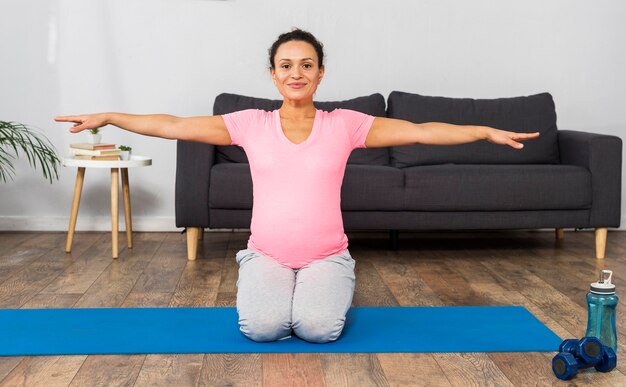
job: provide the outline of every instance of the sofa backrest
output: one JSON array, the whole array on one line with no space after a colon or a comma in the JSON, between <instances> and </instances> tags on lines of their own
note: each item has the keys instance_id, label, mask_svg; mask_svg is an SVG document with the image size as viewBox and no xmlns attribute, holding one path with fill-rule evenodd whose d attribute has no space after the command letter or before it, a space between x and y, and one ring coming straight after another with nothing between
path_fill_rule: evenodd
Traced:
<instances>
[{"instance_id":1,"label":"sofa backrest","mask_svg":"<svg viewBox=\"0 0 626 387\"><path fill-rule=\"evenodd\" d=\"M273 100L226 93L222 93L216 97L213 109L213 115L220 115L247 109L260 109L268 111L279 109L282 104L282 100ZM314 102L317 109L331 111L337 108L345 108L380 117L386 117L384 97L379 93L368 96L360 97L344 101L320 102ZM372 148L370 149L356 149L351 153L347 164L389 165L389 148ZM216 163L227 162L248 163L247 157L243 149L238 146L217 146L216 151Z\"/></svg>"},{"instance_id":2,"label":"sofa backrest","mask_svg":"<svg viewBox=\"0 0 626 387\"><path fill-rule=\"evenodd\" d=\"M523 97L487 99L452 98L425 96L403 92L393 91L388 98L388 117L406 120L416 123L435 122L442 122L460 125L484 125L504 130L529 133L537 131L541 133L539 138L524 142L524 148L519 150L482 141L467 144L446 146L428 145L412 145L391 148L391 164L400 168L414 166L454 163L463 164L555 164L560 162L558 144L555 106L551 94L545 93Z\"/></svg>"}]
</instances>

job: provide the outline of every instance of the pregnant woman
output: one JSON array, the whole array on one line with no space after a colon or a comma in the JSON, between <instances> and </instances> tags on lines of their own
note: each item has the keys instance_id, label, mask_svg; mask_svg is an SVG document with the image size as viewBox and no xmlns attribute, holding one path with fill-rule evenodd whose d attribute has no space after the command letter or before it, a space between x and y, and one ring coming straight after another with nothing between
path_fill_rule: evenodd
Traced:
<instances>
[{"instance_id":1,"label":"pregnant woman","mask_svg":"<svg viewBox=\"0 0 626 387\"><path fill-rule=\"evenodd\" d=\"M536 138L540 133L514 133L483 126L462 126L436 122L416 124L407 121L373 116L350 110L338 109L328 112L315 109L313 96L324 75L323 46L310 32L295 29L279 36L269 50L269 74L283 98L281 109L270 111L251 109L223 115L182 118L168 115L140 115L109 113L56 117L55 121L75 123L69 131L74 133L108 124L143 135L220 145L238 145L244 148L249 160L253 182L253 207L250 237L246 248L235 255L239 266L237 301L240 331L254 341L274 341L294 335L311 342L322 343L336 340L340 335L353 297L355 282L355 262L348 251L348 241L344 232L340 204L341 186L348 157L354 149L419 144L460 144L483 140L522 149L520 141Z\"/></svg>"}]
</instances>

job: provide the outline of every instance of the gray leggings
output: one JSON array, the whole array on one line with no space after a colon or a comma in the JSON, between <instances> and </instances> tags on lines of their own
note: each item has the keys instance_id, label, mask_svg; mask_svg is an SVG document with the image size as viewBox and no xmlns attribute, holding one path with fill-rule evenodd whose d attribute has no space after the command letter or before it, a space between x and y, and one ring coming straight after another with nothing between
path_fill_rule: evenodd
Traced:
<instances>
[{"instance_id":1,"label":"gray leggings","mask_svg":"<svg viewBox=\"0 0 626 387\"><path fill-rule=\"evenodd\" d=\"M288 337L293 333L304 340L317 343L324 343L336 340L340 335L344 326L346 314L351 305L355 283L354 267L355 263L348 250L311 263L299 269L292 269L249 249L238 251L236 258L239 268L237 303L240 330L246 336L255 341L273 341Z\"/></svg>"}]
</instances>

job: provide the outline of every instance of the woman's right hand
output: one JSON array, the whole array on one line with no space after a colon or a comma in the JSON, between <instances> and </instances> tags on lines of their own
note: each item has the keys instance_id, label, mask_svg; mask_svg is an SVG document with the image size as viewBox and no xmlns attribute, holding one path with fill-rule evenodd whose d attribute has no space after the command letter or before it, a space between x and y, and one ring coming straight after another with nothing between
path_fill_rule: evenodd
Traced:
<instances>
[{"instance_id":1,"label":"woman's right hand","mask_svg":"<svg viewBox=\"0 0 626 387\"><path fill-rule=\"evenodd\" d=\"M76 115L72 116L58 116L53 119L57 122L70 122L74 123L74 127L70 128L70 132L75 133L90 129L99 128L108 124L106 120L106 114L101 113L99 114Z\"/></svg>"},{"instance_id":2,"label":"woman's right hand","mask_svg":"<svg viewBox=\"0 0 626 387\"><path fill-rule=\"evenodd\" d=\"M70 116L58 116L53 119L58 122L71 122L75 124L69 132L77 133L87 129L99 128L106 125L111 125L138 134L164 138L207 143L215 145L230 145L232 141L222 116L205 116L182 118L165 114L157 114L139 115L111 112L104 113Z\"/></svg>"}]
</instances>

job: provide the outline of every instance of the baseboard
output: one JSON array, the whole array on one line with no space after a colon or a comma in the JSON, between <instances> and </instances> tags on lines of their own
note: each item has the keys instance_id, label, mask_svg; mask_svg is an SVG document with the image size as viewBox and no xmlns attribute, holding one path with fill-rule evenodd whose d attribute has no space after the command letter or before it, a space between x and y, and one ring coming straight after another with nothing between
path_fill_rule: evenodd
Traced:
<instances>
[{"instance_id":1,"label":"baseboard","mask_svg":"<svg viewBox=\"0 0 626 387\"><path fill-rule=\"evenodd\" d=\"M0 230L5 231L67 231L69 226L69 217L44 217L14 216L2 216L0 219ZM132 227L134 231L180 231L183 229L175 227L175 222L174 217L149 217L133 216L132 220L133 222ZM77 218L76 231L111 231L111 216L102 216L80 217ZM124 216L120 216L119 223L120 230L125 230Z\"/></svg>"}]
</instances>

